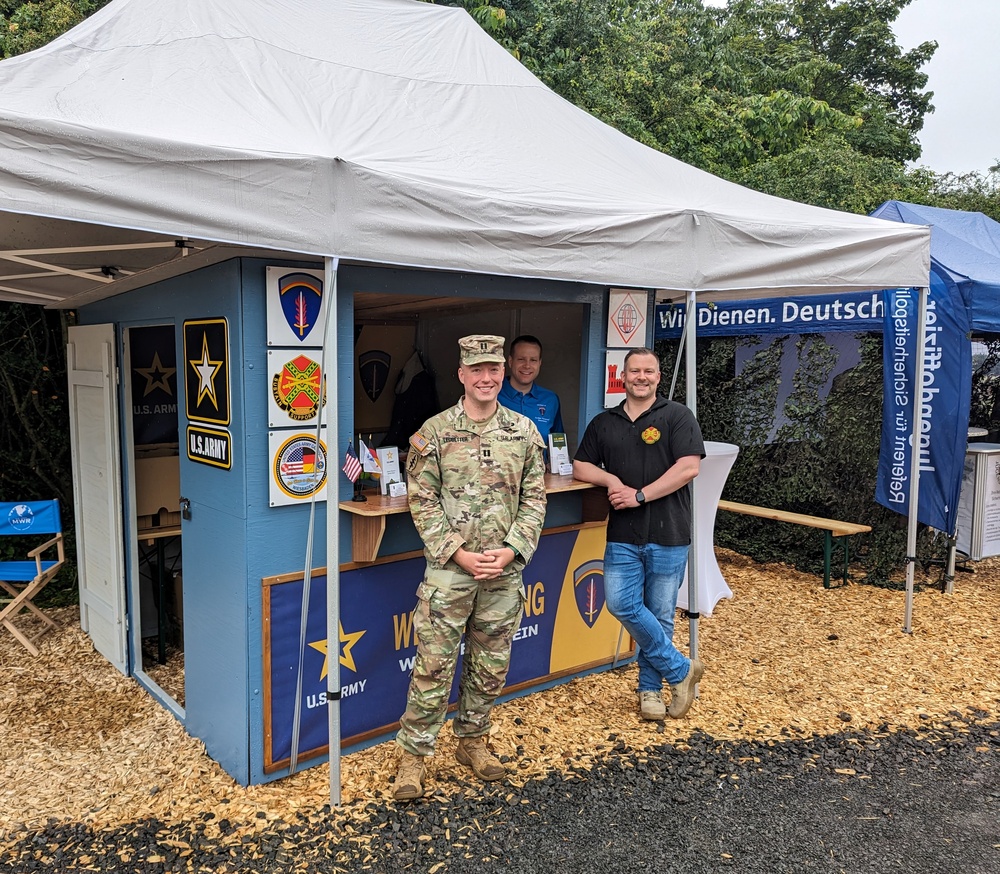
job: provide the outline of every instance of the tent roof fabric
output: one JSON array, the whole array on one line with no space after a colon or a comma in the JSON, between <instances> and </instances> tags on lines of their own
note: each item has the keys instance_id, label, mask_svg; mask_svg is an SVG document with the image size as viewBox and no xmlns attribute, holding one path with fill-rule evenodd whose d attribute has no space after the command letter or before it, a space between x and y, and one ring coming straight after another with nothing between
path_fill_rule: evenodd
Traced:
<instances>
[{"instance_id":1,"label":"tent roof fabric","mask_svg":"<svg viewBox=\"0 0 1000 874\"><path fill-rule=\"evenodd\" d=\"M761 294L911 286L927 281L929 254L927 229L808 206L761 194L707 174L634 141L560 98L521 66L462 10L405 0L116 0L42 49L0 62L0 249L81 246L114 230L144 240L184 238L368 262L667 289ZM79 275L68 290L39 279L33 287L56 300L91 286ZM81 254L63 259L94 272ZM16 292L0 277L0 297Z\"/></svg>"},{"instance_id":2,"label":"tent roof fabric","mask_svg":"<svg viewBox=\"0 0 1000 874\"><path fill-rule=\"evenodd\" d=\"M972 330L1000 332L1000 223L981 213L931 207L889 200L871 214L890 220L931 226L931 270L945 281L953 283L957 287L968 312Z\"/></svg>"}]
</instances>

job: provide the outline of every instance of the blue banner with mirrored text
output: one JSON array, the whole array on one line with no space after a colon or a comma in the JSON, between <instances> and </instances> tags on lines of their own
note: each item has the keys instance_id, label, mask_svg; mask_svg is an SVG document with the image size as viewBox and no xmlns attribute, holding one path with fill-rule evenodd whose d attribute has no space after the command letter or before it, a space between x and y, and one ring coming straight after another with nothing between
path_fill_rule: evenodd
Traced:
<instances>
[{"instance_id":1,"label":"blue banner with mirrored text","mask_svg":"<svg viewBox=\"0 0 1000 874\"><path fill-rule=\"evenodd\" d=\"M971 347L967 314L956 287L932 273L922 345L918 320L918 292L914 289L897 289L887 293L883 350L884 370L884 412L876 494L877 502L907 516L910 503L912 446L916 443L919 459L918 521L950 534L954 533L962 470L967 447L971 376ZM917 356L922 354L924 371L921 386L915 386ZM918 421L913 421L914 396L918 393L920 402Z\"/></svg>"}]
</instances>

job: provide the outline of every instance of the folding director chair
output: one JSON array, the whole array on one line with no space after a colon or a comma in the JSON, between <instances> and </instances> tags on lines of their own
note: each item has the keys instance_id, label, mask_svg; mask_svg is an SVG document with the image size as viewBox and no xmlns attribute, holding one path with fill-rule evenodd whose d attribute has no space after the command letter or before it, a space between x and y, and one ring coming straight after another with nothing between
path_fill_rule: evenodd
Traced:
<instances>
[{"instance_id":1,"label":"folding director chair","mask_svg":"<svg viewBox=\"0 0 1000 874\"><path fill-rule=\"evenodd\" d=\"M0 536L55 535L27 553L28 561L0 561L0 587L13 599L0 610L0 626L7 629L32 655L37 656L39 652L33 641L56 624L32 602L65 563L64 546L58 500L28 502L0 502ZM27 611L43 623L43 628L30 638L13 623L22 611ZM55 547L57 559L42 560L42 553Z\"/></svg>"}]
</instances>

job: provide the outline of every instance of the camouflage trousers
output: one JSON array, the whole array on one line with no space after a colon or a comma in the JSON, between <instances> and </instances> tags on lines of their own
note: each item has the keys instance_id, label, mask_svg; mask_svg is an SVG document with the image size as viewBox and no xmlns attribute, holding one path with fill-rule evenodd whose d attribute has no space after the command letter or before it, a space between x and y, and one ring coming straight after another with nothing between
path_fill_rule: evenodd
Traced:
<instances>
[{"instance_id":1,"label":"camouflage trousers","mask_svg":"<svg viewBox=\"0 0 1000 874\"><path fill-rule=\"evenodd\" d=\"M431 755L439 732L445 720L463 632L465 636L457 711L453 728L458 737L482 736L489 731L492 706L505 685L513 638L523 613L524 593L521 573L508 574L496 580L478 581L466 574L445 569L428 568L417 593L418 603L414 614L413 627L418 640L417 653L408 693L407 708L401 719L396 741L407 751L419 755Z\"/></svg>"}]
</instances>

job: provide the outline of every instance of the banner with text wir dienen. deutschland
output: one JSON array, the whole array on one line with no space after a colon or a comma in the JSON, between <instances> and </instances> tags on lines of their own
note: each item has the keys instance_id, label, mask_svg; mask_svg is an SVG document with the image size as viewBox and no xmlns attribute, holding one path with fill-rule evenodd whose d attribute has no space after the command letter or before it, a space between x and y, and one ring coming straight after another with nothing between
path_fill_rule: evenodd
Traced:
<instances>
[{"instance_id":1,"label":"banner with text wir dienen. deutschland","mask_svg":"<svg viewBox=\"0 0 1000 874\"><path fill-rule=\"evenodd\" d=\"M971 346L967 313L956 288L932 272L923 342L919 344L918 295L916 289L898 289L887 293L883 352L884 368L884 411L876 496L877 502L904 515L909 514L912 448L915 442L919 456L918 521L949 534L954 534L962 471L966 452L970 400L968 388L971 381ZM923 355L923 384L915 386L917 355ZM914 426L914 396L919 391L919 418Z\"/></svg>"},{"instance_id":2,"label":"banner with text wir dienen. deutschland","mask_svg":"<svg viewBox=\"0 0 1000 874\"><path fill-rule=\"evenodd\" d=\"M697 332L699 337L728 336L739 334L781 334L822 333L838 331L879 331L883 329L885 302L881 291L867 291L835 294L764 299L715 301L697 304ZM686 304L661 304L656 306L654 336L657 340L679 338L683 330L686 314Z\"/></svg>"}]
</instances>

